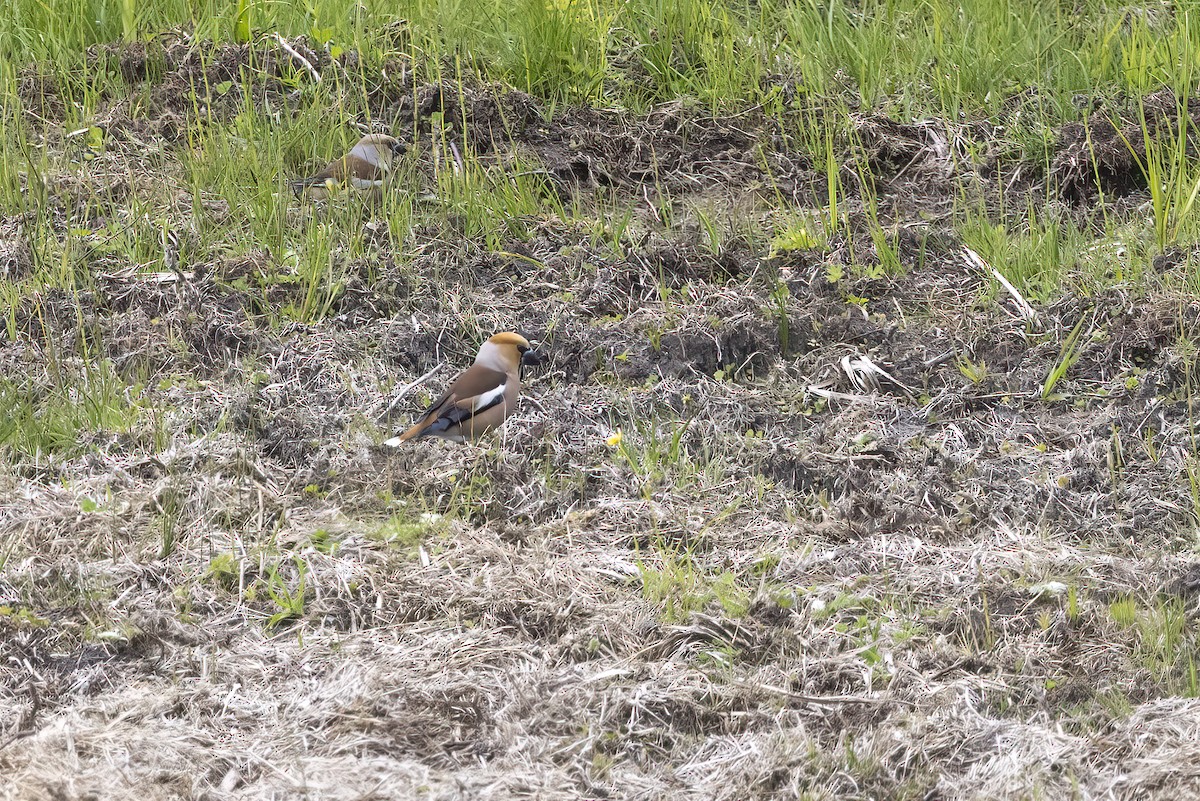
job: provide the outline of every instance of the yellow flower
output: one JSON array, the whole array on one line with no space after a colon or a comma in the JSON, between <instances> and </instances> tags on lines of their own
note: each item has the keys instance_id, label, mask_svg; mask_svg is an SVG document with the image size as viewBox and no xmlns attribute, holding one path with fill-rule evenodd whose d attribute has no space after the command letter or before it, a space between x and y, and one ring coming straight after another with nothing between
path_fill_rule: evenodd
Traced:
<instances>
[{"instance_id":1,"label":"yellow flower","mask_svg":"<svg viewBox=\"0 0 1200 801\"><path fill-rule=\"evenodd\" d=\"M609 447L617 447L621 442L623 438L622 431L618 428L615 432L610 435L605 441Z\"/></svg>"}]
</instances>

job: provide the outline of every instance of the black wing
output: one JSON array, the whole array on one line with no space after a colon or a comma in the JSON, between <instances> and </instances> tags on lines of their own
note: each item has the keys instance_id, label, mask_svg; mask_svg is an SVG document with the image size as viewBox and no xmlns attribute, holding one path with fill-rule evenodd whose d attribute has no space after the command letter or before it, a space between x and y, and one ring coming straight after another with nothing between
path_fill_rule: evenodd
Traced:
<instances>
[{"instance_id":1,"label":"black wing","mask_svg":"<svg viewBox=\"0 0 1200 801\"><path fill-rule=\"evenodd\" d=\"M506 384L502 383L493 389L476 397L476 403L469 406L461 406L456 403L452 403L439 414L436 420L424 429L419 436L443 432L456 425L460 425L468 421L477 415L504 402L506 392ZM423 416L425 418L432 414L436 413L437 409L445 404L449 397L445 397L429 408Z\"/></svg>"}]
</instances>

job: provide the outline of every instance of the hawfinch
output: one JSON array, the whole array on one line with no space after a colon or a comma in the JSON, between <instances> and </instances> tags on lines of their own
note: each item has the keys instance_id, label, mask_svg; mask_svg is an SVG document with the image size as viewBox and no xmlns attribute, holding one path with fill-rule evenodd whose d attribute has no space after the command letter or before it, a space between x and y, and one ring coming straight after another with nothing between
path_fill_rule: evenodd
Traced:
<instances>
[{"instance_id":1,"label":"hawfinch","mask_svg":"<svg viewBox=\"0 0 1200 801\"><path fill-rule=\"evenodd\" d=\"M516 333L506 332L494 335L481 346L473 364L456 378L447 391L426 410L417 423L403 433L384 442L386 446L394 447L407 440L433 436L456 442L474 440L500 425L515 408L519 392L521 367L526 364L536 365L544 360L525 338Z\"/></svg>"},{"instance_id":2,"label":"hawfinch","mask_svg":"<svg viewBox=\"0 0 1200 801\"><path fill-rule=\"evenodd\" d=\"M319 197L346 186L359 190L377 189L383 186L384 180L391 168L394 159L405 152L406 146L395 138L384 134L369 134L362 137L347 155L332 162L315 175L290 182L297 192L305 190Z\"/></svg>"}]
</instances>

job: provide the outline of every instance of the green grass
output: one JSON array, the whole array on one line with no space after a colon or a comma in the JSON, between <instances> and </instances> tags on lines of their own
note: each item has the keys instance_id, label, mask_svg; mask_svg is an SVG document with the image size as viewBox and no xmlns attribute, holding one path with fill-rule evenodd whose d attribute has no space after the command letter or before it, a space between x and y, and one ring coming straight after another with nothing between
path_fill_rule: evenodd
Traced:
<instances>
[{"instance_id":1,"label":"green grass","mask_svg":"<svg viewBox=\"0 0 1200 801\"><path fill-rule=\"evenodd\" d=\"M713 570L703 565L690 548L673 546L660 542L655 545L649 558L638 563L643 598L661 608L663 619L672 622L685 622L693 612L701 611L711 605L727 617L736 618L744 616L749 609L752 593L734 574L727 570Z\"/></svg>"},{"instance_id":2,"label":"green grass","mask_svg":"<svg viewBox=\"0 0 1200 801\"><path fill-rule=\"evenodd\" d=\"M1129 632L1133 640L1130 656L1134 663L1143 667L1170 692L1187 697L1200 696L1200 682L1197 677L1197 641L1188 624L1188 616L1184 603L1178 599L1155 600L1149 603L1139 603L1134 596L1123 596L1111 602L1108 609L1110 617L1120 628Z\"/></svg>"},{"instance_id":3,"label":"green grass","mask_svg":"<svg viewBox=\"0 0 1200 801\"><path fill-rule=\"evenodd\" d=\"M452 55L479 73L560 102L612 102L630 105L687 95L711 104L778 101L778 77L799 79L805 93L822 94L841 84L872 106L887 106L902 114L940 113L948 117L998 109L1004 98L1036 85L1044 94L1050 114L1069 114L1072 93L1120 90L1140 94L1160 84L1189 86L1184 66L1196 62L1197 32L1186 8L1137 13L1094 0L1080 4L979 0L876 3L864 10L856 3L704 0L617 2L610 0L524 0L516 3L412 0L389 4L322 0L299 4L249 0L238 3L213 0L14 0L0 24L0 51L12 65L32 61L73 66L90 44L146 38L180 25L199 38L230 42L269 30L289 37L304 33L332 46L363 52L372 63L390 49L378 32L397 19L409 21L400 43L417 55ZM94 74L79 87L98 83Z\"/></svg>"},{"instance_id":4,"label":"green grass","mask_svg":"<svg viewBox=\"0 0 1200 801\"><path fill-rule=\"evenodd\" d=\"M0 207L33 212L32 233L39 280L49 286L77 286L82 274L78 244L51 228L42 212L49 197L40 176L101 171L107 145L101 117L113 98L129 95L118 55L88 47L125 40L155 41L165 30L186 29L197 42L236 43L247 24L255 38L304 35L333 53L355 52L358 60L316 85L299 65L284 59L282 81L295 95L287 115L264 105L256 60L225 82L197 84L183 147L150 149L149 164L170 175L162 192L138 195L136 214L165 225L179 213L172 190L190 193L200 252L247 252L264 247L304 291L281 318L309 322L323 318L340 291L345 265L360 249L359 212L341 213L304 228L289 227L285 212L292 199L284 180L345 150L372 115L366 92L383 81L382 68L403 57L417 82L443 82L461 93L462 81L499 81L541 97L545 114L579 102L636 110L681 97L714 114L754 109L778 117L784 131L826 178L828 199L823 228L785 222L771 242L777 251L818 244L844 228L848 171L867 187L867 233L855 247L874 252L884 275L906 269L894 246L895 229L879 217L870 170L855 152L848 108L899 118L1003 119L1010 156L1043 165L1058 124L1082 118L1076 97L1140 96L1164 86L1189 91L1200 46L1200 31L1188 11L1136 14L1101 3L885 2L864 10L846 2L581 1L351 3L344 0L317 0L304 4L162 0L14 0L0 23L0 90L5 146L0 165ZM489 165L470 152L455 152L445 130L466 120L434 120L431 141L439 167L430 188L443 200L434 210L416 211L410 197L389 196L382 211L399 246L412 219L454 220L461 234L496 251L528 236L531 220L575 217L620 245L631 203L586 208L564 207L545 187L536 164ZM996 214L959 202L955 222L964 240L1037 300L1056 294L1073 258L1083 274L1103 255L1087 248L1093 232L1036 206ZM1144 232L1159 250L1200 236L1193 212L1200 182L1185 150L1186 124L1174 136L1129 143L1145 152L1137 162L1153 195L1154 226ZM29 113L45 115L30 87L36 74L64 109L62 131L91 131L70 141L62 158L41 143L44 134ZM155 257L147 237L116 236L105 246L142 264ZM701 221L715 250L722 230L740 226L707 214ZM1135 279L1151 253L1094 285ZM230 118L200 119L204 107L232 103L241 110ZM146 87L131 93L130 117L145 111ZM203 211L221 200L237 212L232 218ZM677 224L671 203L659 201L665 225ZM1108 237L1141 237L1113 223ZM153 83L157 54L147 50ZM1021 115L1011 116L1014 98L1021 98ZM201 63L217 57L201 45Z\"/></svg>"},{"instance_id":5,"label":"green grass","mask_svg":"<svg viewBox=\"0 0 1200 801\"><path fill-rule=\"evenodd\" d=\"M86 450L88 437L107 437L133 432L146 417L150 445L156 444L154 436L157 426L151 411L144 408L141 384L127 384L108 361L101 361L78 372L68 370L58 375L59 383L48 387L36 384L30 379L0 378L0 404L6 411L0 419L0 448L32 459L54 454L71 456Z\"/></svg>"}]
</instances>

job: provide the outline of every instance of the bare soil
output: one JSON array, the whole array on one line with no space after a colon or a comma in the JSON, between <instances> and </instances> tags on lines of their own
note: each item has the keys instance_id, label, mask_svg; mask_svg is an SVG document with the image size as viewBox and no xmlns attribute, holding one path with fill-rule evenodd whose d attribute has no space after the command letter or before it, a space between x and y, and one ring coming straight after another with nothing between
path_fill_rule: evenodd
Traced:
<instances>
[{"instance_id":1,"label":"bare soil","mask_svg":"<svg viewBox=\"0 0 1200 801\"><path fill-rule=\"evenodd\" d=\"M170 798L1184 798L1200 792L1200 704L1187 693L1187 658L1109 613L1112 602L1135 596L1145 614L1178 607L1190 628L1198 590L1192 387L1200 301L1171 288L1180 253L1160 259L1161 280L1085 296L1068 289L1027 319L990 277L968 262L948 218L956 196L987 196L999 183L1036 197L1047 184L1038 164L1009 159L1000 125L855 117L843 142L846 229L816 249L773 255L733 229L714 252L696 209L763 227L826 205L827 179L778 121L751 113L717 119L680 101L641 115L590 108L561 109L548 121L537 99L499 86L413 85L400 67L366 89L374 118L407 132L441 111L448 135L489 164L541 164L548 192L586 208L618 201L636 210L620 254L577 224L551 217L529 221L530 235L490 251L447 222L396 233L363 206L364 255L349 260L347 285L321 323L271 325L294 298L282 282L266 294L241 279L284 269L278 253L196 253L172 282L97 250L86 287L31 292L14 312L16 335L0 344L0 370L47 393L101 358L147 393L145 423L124 434L96 430L81 455L13 456L0 480L0 797L13 799ZM139 106L114 96L102 113L109 146L101 158L45 178L50 214L62 231L121 218L164 179L139 163L177 171L188 127L235 114L249 47L212 50L184 41L94 51L95 64L147 89ZM485 447L379 448L391 392L447 361L431 388L466 363L484 335L520 329L548 349L549 368L531 377L520 413ZM1098 163L1087 162L1083 124L1059 131L1051 168L1064 214L1092 214L1100 190L1137 207L1146 189L1115 132L1132 117L1093 115ZM63 138L61 93L30 68L21 86L31 125L57 153L79 145ZM856 155L865 157L903 269L888 273L869 244ZM0 280L25 280L34 268L20 217L0 220ZM293 103L278 77L288 56L260 45L258 102ZM1081 357L1047 400L1042 385L1081 320ZM195 213L238 218L239 210L190 198L174 207L185 239ZM894 379L856 385L841 363L865 355ZM353 74L347 65L296 42L323 74ZM302 615L275 621L281 589L305 598ZM236 88L194 104L191 92L229 79ZM297 202L288 221L305 225L320 211ZM396 426L419 408L415 396L398 404ZM432 154L416 147L416 170L430 173ZM666 196L675 215L664 223L656 203Z\"/></svg>"}]
</instances>

